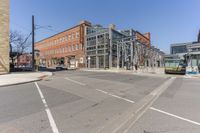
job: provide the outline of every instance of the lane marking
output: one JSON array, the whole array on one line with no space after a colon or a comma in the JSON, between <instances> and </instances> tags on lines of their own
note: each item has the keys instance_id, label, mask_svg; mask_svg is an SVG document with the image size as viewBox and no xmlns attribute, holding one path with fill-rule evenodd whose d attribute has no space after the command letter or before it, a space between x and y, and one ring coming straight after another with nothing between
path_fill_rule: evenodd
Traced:
<instances>
[{"instance_id":1,"label":"lane marking","mask_svg":"<svg viewBox=\"0 0 200 133\"><path fill-rule=\"evenodd\" d=\"M67 76L65 79L74 83L78 84L82 86L85 86L86 84L80 82L69 78Z\"/></svg>"},{"instance_id":2,"label":"lane marking","mask_svg":"<svg viewBox=\"0 0 200 133\"><path fill-rule=\"evenodd\" d=\"M95 89L95 90L108 95L122 100L132 103L136 103L134 101L121 97L110 93L99 89ZM75 80L71 79L67 77L65 79L74 83L78 84L82 86L86 86L86 84Z\"/></svg>"},{"instance_id":3,"label":"lane marking","mask_svg":"<svg viewBox=\"0 0 200 133\"><path fill-rule=\"evenodd\" d=\"M200 126L200 123L193 121L189 119L184 118L170 113L157 109L153 107L150 107L149 109L165 114L179 119L185 121L190 122L188 123L192 123L196 125ZM135 103L135 102L129 99L124 98L113 94L99 89L95 89L100 92L116 98L126 101L130 103ZM86 86L86 84L80 82L75 80L69 79L71 78L66 77L65 79L69 81L73 82L82 86ZM45 104L46 102L43 95L41 97L41 98L46 108L49 105ZM42 94L41 90L40 89L38 90L40 94L40 91L41 93ZM175 79L175 77L174 77L170 79ZM52 115L51 116L51 117L54 122ZM35 82L38 87L39 89L39 86L38 86L36 82ZM60 133L58 132L53 132L56 133ZM49 109L50 115L51 113Z\"/></svg>"},{"instance_id":4,"label":"lane marking","mask_svg":"<svg viewBox=\"0 0 200 133\"><path fill-rule=\"evenodd\" d=\"M46 101L42 92L38 84L37 83L36 81L35 84L37 88L42 101L45 107L45 110L47 114L51 128L52 128L53 133L59 133L58 129L54 120L51 112Z\"/></svg>"},{"instance_id":5,"label":"lane marking","mask_svg":"<svg viewBox=\"0 0 200 133\"><path fill-rule=\"evenodd\" d=\"M184 118L170 113L157 109L153 107L152 107L149 109L156 111L167 115L170 116L174 117L181 120L186 121L193 124L200 126L200 123L193 121L189 119Z\"/></svg>"},{"instance_id":6,"label":"lane marking","mask_svg":"<svg viewBox=\"0 0 200 133\"><path fill-rule=\"evenodd\" d=\"M192 123L196 125L200 126L200 123L193 121L189 119L184 118L170 113L157 109L153 107L148 108L150 109L167 115L170 116L177 118L181 120L186 121L190 123ZM107 95L120 99L126 101L130 103L135 103L135 102L129 99L124 98L113 94L99 89L95 89L98 91ZM84 86L87 85L78 81L73 80L69 78L65 78L65 79L80 85ZM173 79L175 79L175 77L170 78Z\"/></svg>"},{"instance_id":7,"label":"lane marking","mask_svg":"<svg viewBox=\"0 0 200 133\"><path fill-rule=\"evenodd\" d=\"M196 125L200 126L200 123L193 121L189 119L184 118L170 113L157 109L153 107L148 108L150 109L161 113L177 118L181 120L186 121L190 123L192 123ZM136 103L134 101L124 98L121 97L110 93L99 89L95 89L98 91L111 96L116 98L124 100L131 103Z\"/></svg>"},{"instance_id":8,"label":"lane marking","mask_svg":"<svg viewBox=\"0 0 200 133\"><path fill-rule=\"evenodd\" d=\"M173 114L160 110L153 107L150 107L149 109L162 113L176 118L186 121L190 123L192 123L200 126L200 123L187 119ZM99 89L95 89L98 91L107 95L120 99L126 101L130 103L135 103L135 102L129 99L121 97L105 91ZM87 85L78 81L73 80L69 78L65 78L65 79L80 85L84 86ZM174 77L170 79L176 79Z\"/></svg>"},{"instance_id":9,"label":"lane marking","mask_svg":"<svg viewBox=\"0 0 200 133\"><path fill-rule=\"evenodd\" d=\"M132 103L136 103L134 101L121 97L110 93L99 89L95 89L98 91L113 97L126 101Z\"/></svg>"}]
</instances>

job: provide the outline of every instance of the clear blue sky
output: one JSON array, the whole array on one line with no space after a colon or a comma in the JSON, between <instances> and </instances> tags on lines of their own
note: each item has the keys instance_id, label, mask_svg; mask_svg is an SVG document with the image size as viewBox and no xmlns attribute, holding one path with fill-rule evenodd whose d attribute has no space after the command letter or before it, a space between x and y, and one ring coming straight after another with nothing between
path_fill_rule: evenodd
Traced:
<instances>
[{"instance_id":1,"label":"clear blue sky","mask_svg":"<svg viewBox=\"0 0 200 133\"><path fill-rule=\"evenodd\" d=\"M26 34L30 33L31 29L31 15L35 15L36 24L43 26L51 25L54 31L50 31L45 29L41 29L36 32L36 42L44 38L54 34L58 31L62 31L75 25L79 23L79 21L84 19L89 21L95 24L100 24L104 26L108 26L111 22L117 25L117 29L125 29L132 28L139 31L143 33L147 32L151 32L152 42L154 45L166 52L169 52L169 47L171 43L188 42L196 40L198 32L200 28L200 0L10 0L11 4L10 9L11 21L10 25L12 30L18 30Z\"/></svg>"}]
</instances>

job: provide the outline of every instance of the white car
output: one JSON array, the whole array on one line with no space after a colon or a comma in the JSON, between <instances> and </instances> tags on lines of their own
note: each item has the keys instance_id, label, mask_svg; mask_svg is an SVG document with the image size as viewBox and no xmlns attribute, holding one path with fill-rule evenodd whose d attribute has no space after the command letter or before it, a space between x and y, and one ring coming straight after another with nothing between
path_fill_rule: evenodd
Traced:
<instances>
[{"instance_id":1,"label":"white car","mask_svg":"<svg viewBox=\"0 0 200 133\"><path fill-rule=\"evenodd\" d=\"M67 70L67 68L64 64L60 64L56 66L56 70Z\"/></svg>"}]
</instances>

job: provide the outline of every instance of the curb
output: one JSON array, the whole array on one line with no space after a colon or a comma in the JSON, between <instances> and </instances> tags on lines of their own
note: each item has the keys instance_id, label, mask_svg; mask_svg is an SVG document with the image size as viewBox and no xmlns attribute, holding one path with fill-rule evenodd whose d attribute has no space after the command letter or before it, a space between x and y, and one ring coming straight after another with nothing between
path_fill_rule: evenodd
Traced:
<instances>
[{"instance_id":1,"label":"curb","mask_svg":"<svg viewBox=\"0 0 200 133\"><path fill-rule=\"evenodd\" d=\"M189 79L200 79L200 75L185 75L184 78Z\"/></svg>"},{"instance_id":2,"label":"curb","mask_svg":"<svg viewBox=\"0 0 200 133\"><path fill-rule=\"evenodd\" d=\"M46 78L54 75L52 72L51 75L43 75L33 80L27 81L16 83L7 84L3 85L0 85L0 87L5 87L17 85L30 83L33 82L44 80Z\"/></svg>"},{"instance_id":3,"label":"curb","mask_svg":"<svg viewBox=\"0 0 200 133\"><path fill-rule=\"evenodd\" d=\"M41 81L42 79L39 78L34 80L22 82L17 83L13 83L4 85L0 85L0 87L5 87L12 86L16 85L25 84L37 81Z\"/></svg>"},{"instance_id":4,"label":"curb","mask_svg":"<svg viewBox=\"0 0 200 133\"><path fill-rule=\"evenodd\" d=\"M135 72L131 72L117 71L109 71L105 70L105 71L91 70L82 70L84 69L80 70L81 71L90 72L105 73L115 73L124 74L133 75L140 76L155 77L161 77L165 78L174 77L173 75L164 75L157 73L156 74L148 73Z\"/></svg>"}]
</instances>

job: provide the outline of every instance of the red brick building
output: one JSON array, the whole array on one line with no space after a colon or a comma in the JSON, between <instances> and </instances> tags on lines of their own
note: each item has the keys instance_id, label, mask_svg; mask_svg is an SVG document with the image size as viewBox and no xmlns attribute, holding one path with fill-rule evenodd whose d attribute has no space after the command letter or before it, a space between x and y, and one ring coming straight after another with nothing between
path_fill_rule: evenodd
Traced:
<instances>
[{"instance_id":1,"label":"red brick building","mask_svg":"<svg viewBox=\"0 0 200 133\"><path fill-rule=\"evenodd\" d=\"M91 23L86 21L81 21L79 24L71 28L47 38L40 41L35 44L35 49L39 50L40 52L40 57L39 55L40 60L40 64L44 64L48 67L54 67L58 65L59 64L64 64L68 67L74 68L75 67L83 67L85 66L84 61L85 56L84 52L85 48L84 45L85 27L87 26L91 26Z\"/></svg>"},{"instance_id":2,"label":"red brick building","mask_svg":"<svg viewBox=\"0 0 200 133\"><path fill-rule=\"evenodd\" d=\"M136 31L136 38L139 42L143 43L149 47L150 47L151 43L151 36L150 32L143 34L139 33L141 32Z\"/></svg>"},{"instance_id":3,"label":"red brick building","mask_svg":"<svg viewBox=\"0 0 200 133\"><path fill-rule=\"evenodd\" d=\"M24 65L24 66L32 64L31 63L32 59L32 55L27 53L28 54L23 54L18 57L17 60L17 66Z\"/></svg>"}]
</instances>

